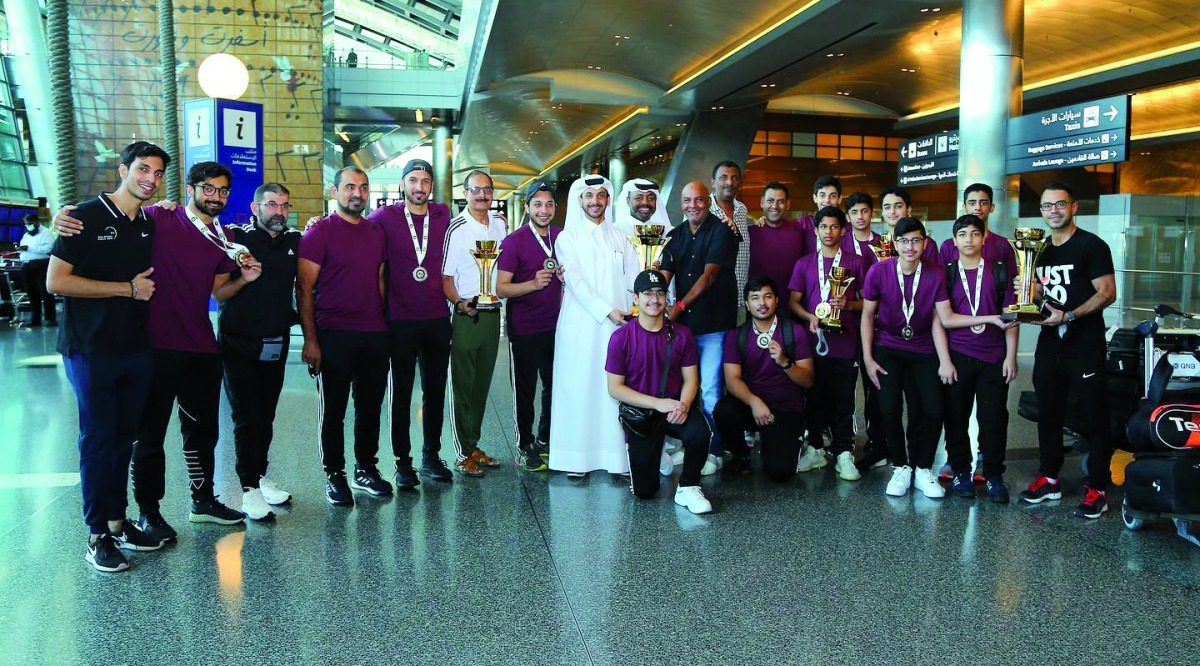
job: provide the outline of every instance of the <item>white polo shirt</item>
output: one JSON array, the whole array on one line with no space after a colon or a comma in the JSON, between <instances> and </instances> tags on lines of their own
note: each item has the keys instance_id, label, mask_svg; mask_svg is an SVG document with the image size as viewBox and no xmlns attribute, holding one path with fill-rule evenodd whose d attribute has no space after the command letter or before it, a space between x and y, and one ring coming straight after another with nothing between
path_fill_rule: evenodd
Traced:
<instances>
[{"instance_id":1,"label":"white polo shirt","mask_svg":"<svg viewBox=\"0 0 1200 666\"><path fill-rule=\"evenodd\" d=\"M468 300L480 294L480 272L475 258L469 253L476 248L476 241L492 240L496 242L497 250L508 232L506 225L502 218L489 212L488 225L481 224L465 210L451 221L446 236L442 275L453 278L456 289L461 299ZM497 276L495 264L492 266L492 286L494 294Z\"/></svg>"}]
</instances>

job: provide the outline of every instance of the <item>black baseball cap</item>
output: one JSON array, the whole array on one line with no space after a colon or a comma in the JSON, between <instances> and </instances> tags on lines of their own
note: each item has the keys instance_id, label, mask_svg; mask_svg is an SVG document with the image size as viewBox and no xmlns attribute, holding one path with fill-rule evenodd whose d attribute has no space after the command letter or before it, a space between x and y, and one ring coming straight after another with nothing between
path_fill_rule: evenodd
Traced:
<instances>
[{"instance_id":1,"label":"black baseball cap","mask_svg":"<svg viewBox=\"0 0 1200 666\"><path fill-rule=\"evenodd\" d=\"M535 194L539 192L550 192L553 196L553 190L546 182L538 180L532 183L526 188L525 199L532 199Z\"/></svg>"},{"instance_id":2,"label":"black baseball cap","mask_svg":"<svg viewBox=\"0 0 1200 666\"><path fill-rule=\"evenodd\" d=\"M419 159L411 159L405 166L402 173L402 178L406 176L411 172L416 171L422 171L433 174L433 167L429 162Z\"/></svg>"},{"instance_id":3,"label":"black baseball cap","mask_svg":"<svg viewBox=\"0 0 1200 666\"><path fill-rule=\"evenodd\" d=\"M667 281L661 272L654 270L645 270L638 274L634 282L634 292L639 294L656 288L665 291L667 290Z\"/></svg>"}]
</instances>

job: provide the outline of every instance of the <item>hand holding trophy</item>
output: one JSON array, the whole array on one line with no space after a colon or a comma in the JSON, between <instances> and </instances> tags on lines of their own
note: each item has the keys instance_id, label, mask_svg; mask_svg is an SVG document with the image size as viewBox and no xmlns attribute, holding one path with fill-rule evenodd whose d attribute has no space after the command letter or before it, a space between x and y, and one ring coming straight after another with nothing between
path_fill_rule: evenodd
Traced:
<instances>
[{"instance_id":1,"label":"hand holding trophy","mask_svg":"<svg viewBox=\"0 0 1200 666\"><path fill-rule=\"evenodd\" d=\"M833 331L844 331L844 326L840 320L841 314L841 306L833 304L842 300L848 288L855 278L851 276L848 268L837 266L832 266L828 276L829 294L828 299L816 306L814 313L818 320L818 326Z\"/></svg>"},{"instance_id":2,"label":"hand holding trophy","mask_svg":"<svg viewBox=\"0 0 1200 666\"><path fill-rule=\"evenodd\" d=\"M879 245L872 245L870 246L878 261L882 261L891 257L898 256L894 244L894 240L892 234L881 234L879 241Z\"/></svg>"},{"instance_id":3,"label":"hand holding trophy","mask_svg":"<svg viewBox=\"0 0 1200 666\"><path fill-rule=\"evenodd\" d=\"M476 299L478 310L494 310L500 308L500 299L494 292L493 280L495 263L502 251L498 246L498 241L490 240L475 241L476 248L470 251L480 272L480 292Z\"/></svg>"},{"instance_id":4,"label":"hand holding trophy","mask_svg":"<svg viewBox=\"0 0 1200 666\"><path fill-rule=\"evenodd\" d=\"M1038 258L1046 246L1046 230L1038 228L1017 228L1014 233L1014 238L1009 241L1015 251L1019 273L1015 281L1016 303L1006 308L1001 317L1003 321L1015 321L1028 323L1040 321L1043 317L1040 306L1035 303L1037 287L1035 271Z\"/></svg>"}]
</instances>

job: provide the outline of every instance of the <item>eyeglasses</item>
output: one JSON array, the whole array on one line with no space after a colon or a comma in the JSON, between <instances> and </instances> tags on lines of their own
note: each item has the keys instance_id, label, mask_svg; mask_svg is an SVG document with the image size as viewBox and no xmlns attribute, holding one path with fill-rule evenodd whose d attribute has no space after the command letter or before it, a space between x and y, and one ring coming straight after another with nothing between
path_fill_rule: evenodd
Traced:
<instances>
[{"instance_id":1,"label":"eyeglasses","mask_svg":"<svg viewBox=\"0 0 1200 666\"><path fill-rule=\"evenodd\" d=\"M1051 203L1045 202L1040 204L1040 209L1043 211L1049 211L1053 209L1061 210L1065 210L1070 204L1074 203L1073 201L1062 200Z\"/></svg>"},{"instance_id":2,"label":"eyeglasses","mask_svg":"<svg viewBox=\"0 0 1200 666\"><path fill-rule=\"evenodd\" d=\"M278 210L287 213L292 209L292 205L289 203L279 204L275 202L260 202L259 205L265 208L272 213Z\"/></svg>"},{"instance_id":3,"label":"eyeglasses","mask_svg":"<svg viewBox=\"0 0 1200 666\"><path fill-rule=\"evenodd\" d=\"M643 291L643 295L651 299L658 300L662 300L667 298L667 294L663 291L658 289L652 289L644 292Z\"/></svg>"},{"instance_id":4,"label":"eyeglasses","mask_svg":"<svg viewBox=\"0 0 1200 666\"><path fill-rule=\"evenodd\" d=\"M490 186L485 186L483 187L477 186L473 187L465 188L467 192L473 195L477 195L481 193L487 194L491 195L494 191L494 188Z\"/></svg>"},{"instance_id":5,"label":"eyeglasses","mask_svg":"<svg viewBox=\"0 0 1200 666\"><path fill-rule=\"evenodd\" d=\"M894 243L899 246L914 246L923 243L925 239L923 237L911 238L902 237L894 239Z\"/></svg>"},{"instance_id":6,"label":"eyeglasses","mask_svg":"<svg viewBox=\"0 0 1200 666\"><path fill-rule=\"evenodd\" d=\"M229 187L219 188L207 183L201 183L198 187L205 196L211 196L215 194L222 198L227 198L230 194L231 191Z\"/></svg>"}]
</instances>

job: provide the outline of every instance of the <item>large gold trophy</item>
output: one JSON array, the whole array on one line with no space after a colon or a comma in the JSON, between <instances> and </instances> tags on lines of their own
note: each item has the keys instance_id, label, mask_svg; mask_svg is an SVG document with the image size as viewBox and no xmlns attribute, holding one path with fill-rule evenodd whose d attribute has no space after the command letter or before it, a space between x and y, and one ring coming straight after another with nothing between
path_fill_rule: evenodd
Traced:
<instances>
[{"instance_id":1,"label":"large gold trophy","mask_svg":"<svg viewBox=\"0 0 1200 666\"><path fill-rule=\"evenodd\" d=\"M628 238L637 250L638 259L640 271L655 269L660 259L668 239L663 236L665 226L657 224L639 224L634 226L635 235ZM637 316L638 310L635 294L631 312L632 316Z\"/></svg>"},{"instance_id":2,"label":"large gold trophy","mask_svg":"<svg viewBox=\"0 0 1200 666\"><path fill-rule=\"evenodd\" d=\"M1039 307L1035 302L1037 285L1035 271L1037 261L1046 245L1046 230L1039 228L1017 228L1014 233L1014 238L1009 241L1015 252L1018 267L1017 284L1015 288L1017 303L1006 308L1001 317L1004 321L1035 322L1043 318Z\"/></svg>"},{"instance_id":3,"label":"large gold trophy","mask_svg":"<svg viewBox=\"0 0 1200 666\"><path fill-rule=\"evenodd\" d=\"M882 261L891 257L898 256L895 250L894 241L892 234L881 234L879 241L879 245L872 245L870 246L878 261Z\"/></svg>"},{"instance_id":4,"label":"large gold trophy","mask_svg":"<svg viewBox=\"0 0 1200 666\"><path fill-rule=\"evenodd\" d=\"M833 305L829 302L822 302L816 306L814 313L818 320L818 326L833 331L844 331L844 326L840 320L841 314L841 308ZM830 287L829 296L830 301L837 300L844 296L849 286L856 279L851 276L848 268L835 266L830 269L828 278Z\"/></svg>"},{"instance_id":5,"label":"large gold trophy","mask_svg":"<svg viewBox=\"0 0 1200 666\"><path fill-rule=\"evenodd\" d=\"M476 248L470 251L480 271L480 292L476 299L477 309L484 310L494 310L500 308L500 298L493 293L493 270L495 263L502 251L498 246L498 241L491 240L475 241Z\"/></svg>"}]
</instances>

